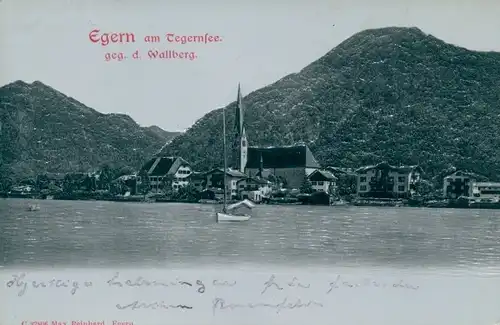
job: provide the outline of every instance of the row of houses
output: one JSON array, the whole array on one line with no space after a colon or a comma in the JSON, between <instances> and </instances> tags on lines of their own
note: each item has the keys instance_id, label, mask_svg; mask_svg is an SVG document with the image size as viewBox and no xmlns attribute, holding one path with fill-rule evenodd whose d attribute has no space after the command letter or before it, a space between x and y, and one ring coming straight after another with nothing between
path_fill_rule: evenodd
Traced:
<instances>
[{"instance_id":1,"label":"row of houses","mask_svg":"<svg viewBox=\"0 0 500 325\"><path fill-rule=\"evenodd\" d=\"M199 192L208 189L223 189L224 177L228 180L226 190L231 197L246 197L259 200L261 196L269 196L272 190L278 188L300 188L305 179L309 180L313 191L322 191L332 193L336 177L326 170L321 170L307 146L294 146L275 150L268 148L264 148L258 151L252 149L244 172L229 168L224 172L223 168L217 168L204 172L196 172L189 163L181 157L156 157L149 160L141 169L138 174L148 174L151 191L158 192L165 190L165 183L172 187L174 191L191 183ZM277 158L283 154L287 160ZM255 162L251 157L258 157Z\"/></svg>"},{"instance_id":2,"label":"row of houses","mask_svg":"<svg viewBox=\"0 0 500 325\"><path fill-rule=\"evenodd\" d=\"M249 156L244 172L230 168L224 173L223 168L216 168L206 172L197 172L193 170L191 164L180 157L156 157L147 162L141 170L148 174L152 192L162 191L166 183L170 184L174 191L189 184L193 185L197 190L202 191L208 189L222 189L224 182L224 174L227 180L227 192L233 197L246 197L259 200L259 196L268 196L275 188L301 189L305 178L309 181L313 191L335 194L338 189L338 180L341 175L347 175L355 180L357 195L362 198L408 198L414 196L418 190L418 184L422 179L423 171L420 166L394 166L385 162L356 169L332 167L320 167L310 150L306 145L289 147L281 147L276 150L272 148L249 148ZM461 197L468 197L475 200L488 200L500 198L500 183L488 182L484 176L466 171L454 171L443 177L443 194L445 198L454 199ZM288 159L277 159L278 155Z\"/></svg>"}]
</instances>

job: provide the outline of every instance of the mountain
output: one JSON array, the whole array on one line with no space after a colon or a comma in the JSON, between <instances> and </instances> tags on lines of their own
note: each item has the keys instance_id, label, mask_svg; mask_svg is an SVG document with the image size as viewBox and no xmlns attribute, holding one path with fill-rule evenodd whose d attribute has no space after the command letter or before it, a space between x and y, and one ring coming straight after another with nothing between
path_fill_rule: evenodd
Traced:
<instances>
[{"instance_id":1,"label":"mountain","mask_svg":"<svg viewBox=\"0 0 500 325\"><path fill-rule=\"evenodd\" d=\"M70 172L95 170L105 163L119 167L130 167L135 169L159 150L177 134L162 130L158 127L140 127L129 115L119 114L103 114L52 88L38 81L29 84L22 81L17 81L0 88L0 165L2 174L9 173L23 177L27 177L46 172Z\"/></svg>"},{"instance_id":2,"label":"mountain","mask_svg":"<svg viewBox=\"0 0 500 325\"><path fill-rule=\"evenodd\" d=\"M155 133L162 138L165 139L165 142L169 142L170 141L174 138L182 133L183 132L174 132L166 131L159 127L155 125L145 128L147 129L151 132Z\"/></svg>"},{"instance_id":3,"label":"mountain","mask_svg":"<svg viewBox=\"0 0 500 325\"><path fill-rule=\"evenodd\" d=\"M500 173L500 54L492 52L476 52L447 43L423 32L417 28L402 28L391 27L362 31L347 39L329 52L297 73L291 74L272 84L249 94L244 99L246 128L250 145L288 145L300 142L306 143L322 165L356 167L386 161L392 164L420 164L431 177L452 165L485 174L496 179ZM201 170L222 165L222 123L221 108L205 115L183 134L177 137L163 149L163 153L179 155L192 162ZM234 113L236 102L227 105L228 140L233 138Z\"/></svg>"}]
</instances>

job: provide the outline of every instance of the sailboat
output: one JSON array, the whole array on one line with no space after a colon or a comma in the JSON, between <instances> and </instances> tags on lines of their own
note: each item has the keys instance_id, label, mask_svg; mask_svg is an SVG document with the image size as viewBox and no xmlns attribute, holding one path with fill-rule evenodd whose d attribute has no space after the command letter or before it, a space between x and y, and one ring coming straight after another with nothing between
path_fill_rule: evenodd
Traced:
<instances>
[{"instance_id":1,"label":"sailboat","mask_svg":"<svg viewBox=\"0 0 500 325\"><path fill-rule=\"evenodd\" d=\"M245 199L245 200L236 203L229 206L227 206L227 191L228 187L227 182L227 170L228 172L227 163L226 136L225 108L222 109L223 119L223 148L224 156L223 187L224 185L223 207L222 212L217 212L216 214L217 222L240 222L249 220L251 216L248 211L256 206L250 201ZM238 90L238 98L240 101L240 93Z\"/></svg>"}]
</instances>

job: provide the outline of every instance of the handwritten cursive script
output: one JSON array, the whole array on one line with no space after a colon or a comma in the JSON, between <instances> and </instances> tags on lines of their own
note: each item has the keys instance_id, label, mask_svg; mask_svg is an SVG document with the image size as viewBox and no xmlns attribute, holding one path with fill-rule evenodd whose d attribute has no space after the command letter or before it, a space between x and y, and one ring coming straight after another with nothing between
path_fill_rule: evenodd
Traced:
<instances>
[{"instance_id":1,"label":"handwritten cursive script","mask_svg":"<svg viewBox=\"0 0 500 325\"><path fill-rule=\"evenodd\" d=\"M270 279L265 282L264 284L264 288L261 293L261 295L265 293L269 288L273 287L278 290L283 290L283 287L281 286L275 281L276 279L275 275L271 275ZM291 281L286 284L290 287L295 287L307 289L310 288L310 284L304 284L300 283L297 277L293 277Z\"/></svg>"},{"instance_id":2,"label":"handwritten cursive script","mask_svg":"<svg viewBox=\"0 0 500 325\"><path fill-rule=\"evenodd\" d=\"M249 308L253 309L258 308L268 308L275 309L278 315L282 310L287 309L309 308L312 307L323 307L323 304L315 301L308 301L304 303L299 299L294 302L288 302L288 298L286 298L281 302L276 304L264 303L256 303L234 304L226 303L225 299L219 298L214 298L212 305L213 315L215 315L216 310L223 310L227 309L232 310L238 308Z\"/></svg>"},{"instance_id":3,"label":"handwritten cursive script","mask_svg":"<svg viewBox=\"0 0 500 325\"><path fill-rule=\"evenodd\" d=\"M389 284L375 281L371 279L365 279L360 283L354 283L347 281L343 280L339 274L334 281L329 283L329 290L325 293L329 294L333 289L337 289L342 287L347 288L373 287L380 288L396 288L405 289L418 290L420 286L416 286L406 283L402 280L392 284Z\"/></svg>"},{"instance_id":4,"label":"handwritten cursive script","mask_svg":"<svg viewBox=\"0 0 500 325\"><path fill-rule=\"evenodd\" d=\"M307 284L305 285L299 282L299 280L295 277L293 277L292 281L288 283L288 286L293 287L308 288L310 288L310 284Z\"/></svg>"},{"instance_id":5,"label":"handwritten cursive script","mask_svg":"<svg viewBox=\"0 0 500 325\"><path fill-rule=\"evenodd\" d=\"M106 282L111 286L115 286L122 287L126 286L131 287L158 287L156 286L171 287L178 286L193 287L193 285L197 286L196 291L199 293L204 293L206 289L205 285L201 280L197 280L194 284L190 282L177 280L168 282L161 282L154 280L148 280L140 276L133 280L119 280L120 274L119 272L116 272L113 277Z\"/></svg>"},{"instance_id":6,"label":"handwritten cursive script","mask_svg":"<svg viewBox=\"0 0 500 325\"><path fill-rule=\"evenodd\" d=\"M22 273L13 275L11 280L6 283L6 286L9 288L15 287L19 288L18 295L20 297L24 295L29 287L36 289L41 288L71 288L71 294L74 295L81 286L80 282L72 280L63 280L54 278L46 282L42 281L30 281L32 282L25 281L26 273ZM82 283L84 287L92 287L92 281L86 281Z\"/></svg>"},{"instance_id":7,"label":"handwritten cursive script","mask_svg":"<svg viewBox=\"0 0 500 325\"><path fill-rule=\"evenodd\" d=\"M237 282L236 281L230 282L223 280L219 280L215 279L217 280L213 280L212 285L215 286L227 286L231 287L236 285Z\"/></svg>"},{"instance_id":8,"label":"handwritten cursive script","mask_svg":"<svg viewBox=\"0 0 500 325\"><path fill-rule=\"evenodd\" d=\"M261 293L261 295L265 293L266 292L268 288L273 287L277 289L278 290L283 290L283 288L278 285L275 281L275 274L271 275L270 279L264 283L264 288Z\"/></svg>"},{"instance_id":9,"label":"handwritten cursive script","mask_svg":"<svg viewBox=\"0 0 500 325\"><path fill-rule=\"evenodd\" d=\"M142 309L154 309L152 310L161 309L193 309L193 307L191 306L184 305L180 304L174 305L167 304L166 305L164 301L149 303L147 303L136 301L133 302L129 304L125 305L116 304L116 308L120 310L129 309L133 310Z\"/></svg>"}]
</instances>

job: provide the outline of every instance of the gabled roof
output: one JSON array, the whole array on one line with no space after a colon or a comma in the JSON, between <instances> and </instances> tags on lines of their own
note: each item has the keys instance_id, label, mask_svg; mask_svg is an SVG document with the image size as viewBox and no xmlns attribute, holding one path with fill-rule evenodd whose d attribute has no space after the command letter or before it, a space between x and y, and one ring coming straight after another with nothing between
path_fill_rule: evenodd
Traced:
<instances>
[{"instance_id":1,"label":"gabled roof","mask_svg":"<svg viewBox=\"0 0 500 325\"><path fill-rule=\"evenodd\" d=\"M146 170L149 176L163 176L169 174L174 174L181 165L188 165L190 164L180 157L156 157L151 159L146 163L142 166L141 171Z\"/></svg>"},{"instance_id":2,"label":"gabled roof","mask_svg":"<svg viewBox=\"0 0 500 325\"><path fill-rule=\"evenodd\" d=\"M248 158L246 168L257 169L261 167L261 158L262 156L263 168L292 168L296 167L319 168L320 166L314 157L307 145L295 145L297 146L274 147L248 147Z\"/></svg>"},{"instance_id":3,"label":"gabled roof","mask_svg":"<svg viewBox=\"0 0 500 325\"><path fill-rule=\"evenodd\" d=\"M458 176L464 176L472 178L479 180L487 180L487 177L483 175L475 173L471 171L463 170L456 170L445 175L445 180L447 177Z\"/></svg>"},{"instance_id":4,"label":"gabled roof","mask_svg":"<svg viewBox=\"0 0 500 325\"><path fill-rule=\"evenodd\" d=\"M405 172L410 173L408 172L416 171L423 172L422 168L421 167L417 165L405 166L395 166L391 165L386 162L383 162L376 165L372 165L359 168L355 172L358 173L366 172L373 169L388 169L392 171Z\"/></svg>"},{"instance_id":5,"label":"gabled roof","mask_svg":"<svg viewBox=\"0 0 500 325\"><path fill-rule=\"evenodd\" d=\"M331 166L327 166L329 167L325 167L324 169L330 172L335 175L335 174L339 175L340 174L354 174L356 169L352 168L337 167Z\"/></svg>"},{"instance_id":6,"label":"gabled roof","mask_svg":"<svg viewBox=\"0 0 500 325\"><path fill-rule=\"evenodd\" d=\"M333 174L328 171L324 170L316 170L313 172L308 176L309 180L316 181L329 181L337 179Z\"/></svg>"},{"instance_id":7,"label":"gabled roof","mask_svg":"<svg viewBox=\"0 0 500 325\"><path fill-rule=\"evenodd\" d=\"M245 174L239 171L228 168L226 172L227 175L233 177L238 177L245 178L249 177ZM205 175L217 173L224 173L224 172L223 168L216 168L206 173L205 174Z\"/></svg>"}]
</instances>

